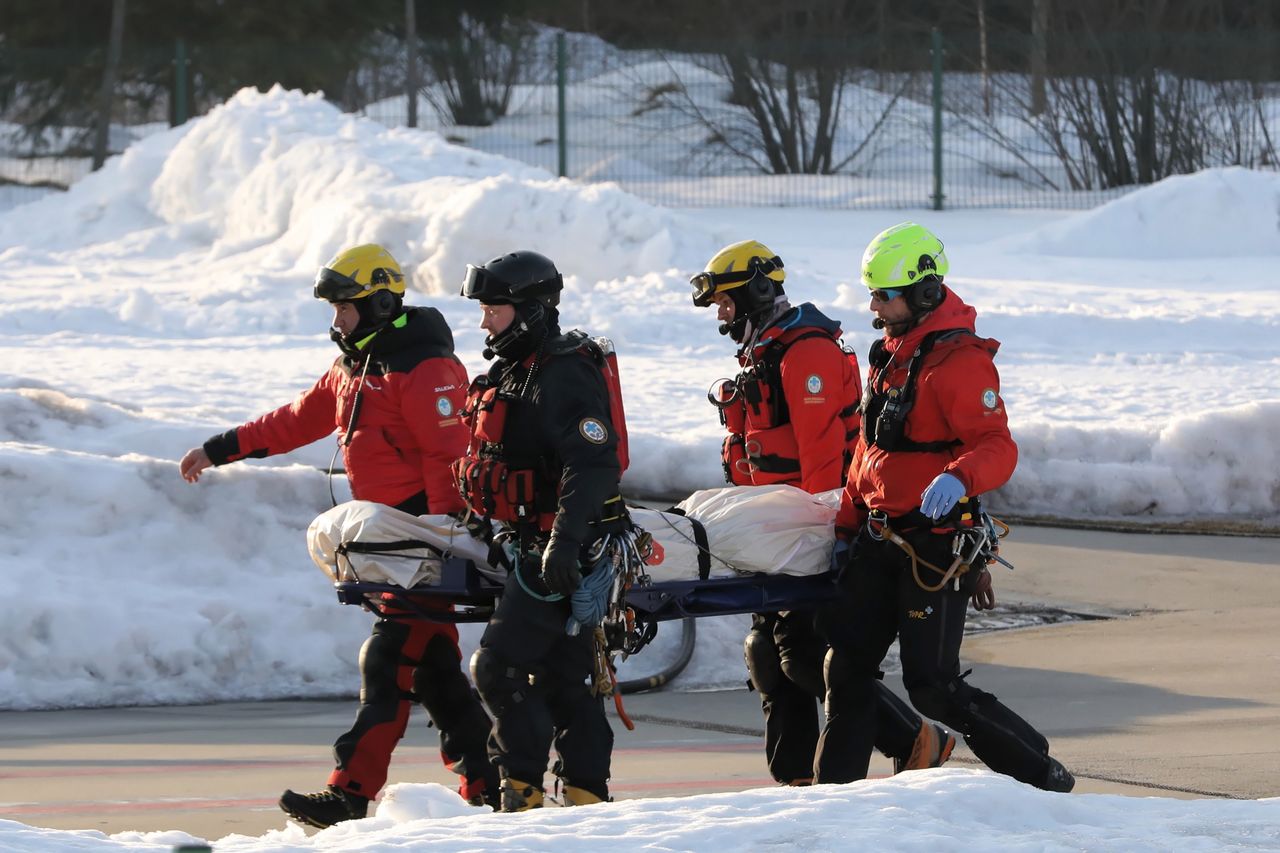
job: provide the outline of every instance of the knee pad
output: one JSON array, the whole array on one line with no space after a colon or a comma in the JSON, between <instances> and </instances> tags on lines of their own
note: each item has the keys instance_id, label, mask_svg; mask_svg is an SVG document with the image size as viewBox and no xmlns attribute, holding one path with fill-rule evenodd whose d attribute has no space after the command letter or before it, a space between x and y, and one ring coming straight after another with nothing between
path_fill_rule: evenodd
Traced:
<instances>
[{"instance_id":1,"label":"knee pad","mask_svg":"<svg viewBox=\"0 0 1280 853\"><path fill-rule=\"evenodd\" d=\"M472 677L484 703L495 716L501 716L511 707L524 701L530 688L530 674L525 670L510 664L491 649L482 645L476 651L471 660Z\"/></svg>"},{"instance_id":2,"label":"knee pad","mask_svg":"<svg viewBox=\"0 0 1280 853\"><path fill-rule=\"evenodd\" d=\"M376 629L362 646L359 658L361 678L360 704L379 704L387 702L397 702L404 697L398 683L398 668L400 663L403 639Z\"/></svg>"},{"instance_id":3,"label":"knee pad","mask_svg":"<svg viewBox=\"0 0 1280 853\"><path fill-rule=\"evenodd\" d=\"M960 677L947 684L927 683L908 686L908 693L911 703L922 716L944 722L956 728L962 728L963 722L970 720L972 715L967 711L978 691L964 682Z\"/></svg>"},{"instance_id":4,"label":"knee pad","mask_svg":"<svg viewBox=\"0 0 1280 853\"><path fill-rule=\"evenodd\" d=\"M782 674L806 693L817 698L822 698L826 691L824 678L825 656L819 649L806 650L804 656L790 655L781 658L780 663Z\"/></svg>"},{"instance_id":5,"label":"knee pad","mask_svg":"<svg viewBox=\"0 0 1280 853\"><path fill-rule=\"evenodd\" d=\"M753 628L744 639L744 653L746 665L753 685L762 696L766 696L772 691L776 690L783 677L781 663L776 645L771 634Z\"/></svg>"}]
</instances>

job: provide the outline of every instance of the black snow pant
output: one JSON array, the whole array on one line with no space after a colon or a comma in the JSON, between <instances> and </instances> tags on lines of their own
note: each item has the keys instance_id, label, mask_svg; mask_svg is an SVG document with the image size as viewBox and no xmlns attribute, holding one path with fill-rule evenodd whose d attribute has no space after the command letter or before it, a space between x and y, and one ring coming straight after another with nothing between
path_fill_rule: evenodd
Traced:
<instances>
[{"instance_id":1,"label":"black snow pant","mask_svg":"<svg viewBox=\"0 0 1280 853\"><path fill-rule=\"evenodd\" d=\"M822 608L817 618L819 629L833 648L828 665L827 721L819 743L816 772L818 782L846 782L865 778L877 727L875 700L881 662L895 637L899 640L904 683L915 708L962 734L975 755L993 770L1039 787L1049 768L1048 741L1027 722L990 695L968 684L960 673L959 654L971 590L968 583L950 584L936 592L926 592L913 578L910 556L888 540L877 540L864 528L858 540L855 558L842 577L840 599ZM921 558L937 566L948 567L952 561L951 536L920 530L902 534ZM921 566L921 579L934 585L941 577Z\"/></svg>"},{"instance_id":2,"label":"black snow pant","mask_svg":"<svg viewBox=\"0 0 1280 853\"><path fill-rule=\"evenodd\" d=\"M413 701L422 704L439 732L442 760L446 767L460 776L460 793L465 799L495 797L498 786L497 773L488 760L486 748L491 722L461 667L456 626L418 620L403 622L383 619L376 622L360 653L361 687L359 708L351 729L339 737L334 746L336 765L328 783L367 798L374 798L386 781L392 752L405 733Z\"/></svg>"},{"instance_id":3,"label":"black snow pant","mask_svg":"<svg viewBox=\"0 0 1280 853\"><path fill-rule=\"evenodd\" d=\"M824 664L828 647L816 630L812 611L786 611L779 613L752 614L752 628L744 643L744 651L752 685L759 694L765 722L766 757L771 775L780 784L792 784L813 779L820 726L818 705L825 695ZM923 721L904 701L882 684L878 684L875 710L879 723L874 744L886 755L905 759L909 757Z\"/></svg>"},{"instance_id":4,"label":"black snow pant","mask_svg":"<svg viewBox=\"0 0 1280 853\"><path fill-rule=\"evenodd\" d=\"M554 772L565 784L580 787L607 800L613 738L601 698L591 694L594 648L592 632L584 631L574 638L565 633L565 624L571 612L568 601L541 601L543 590L536 578L527 592L514 570L508 577L501 597L471 664L477 688L495 721L489 744L490 758L498 765L501 775L540 787L553 744L558 756Z\"/></svg>"}]
</instances>

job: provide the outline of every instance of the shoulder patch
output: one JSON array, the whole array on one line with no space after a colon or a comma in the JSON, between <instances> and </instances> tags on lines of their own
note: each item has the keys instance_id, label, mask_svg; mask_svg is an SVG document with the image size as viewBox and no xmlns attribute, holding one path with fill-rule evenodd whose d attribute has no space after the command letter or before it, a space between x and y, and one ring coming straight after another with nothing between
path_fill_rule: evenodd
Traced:
<instances>
[{"instance_id":1,"label":"shoulder patch","mask_svg":"<svg viewBox=\"0 0 1280 853\"><path fill-rule=\"evenodd\" d=\"M446 418L453 414L453 405L451 400L446 396L441 396L437 399L436 406L437 411L442 418Z\"/></svg>"},{"instance_id":2,"label":"shoulder patch","mask_svg":"<svg viewBox=\"0 0 1280 853\"><path fill-rule=\"evenodd\" d=\"M820 393L823 387L823 383L821 377L816 374L811 374L806 381L806 389L809 394L816 394Z\"/></svg>"},{"instance_id":3,"label":"shoulder patch","mask_svg":"<svg viewBox=\"0 0 1280 853\"><path fill-rule=\"evenodd\" d=\"M593 418L583 418L579 424L579 432L586 440L594 444L600 445L605 443L608 438L608 430L600 420Z\"/></svg>"},{"instance_id":4,"label":"shoulder patch","mask_svg":"<svg viewBox=\"0 0 1280 853\"><path fill-rule=\"evenodd\" d=\"M988 409L994 410L997 406L999 401L997 392L992 388L986 388L982 394L982 404Z\"/></svg>"}]
</instances>

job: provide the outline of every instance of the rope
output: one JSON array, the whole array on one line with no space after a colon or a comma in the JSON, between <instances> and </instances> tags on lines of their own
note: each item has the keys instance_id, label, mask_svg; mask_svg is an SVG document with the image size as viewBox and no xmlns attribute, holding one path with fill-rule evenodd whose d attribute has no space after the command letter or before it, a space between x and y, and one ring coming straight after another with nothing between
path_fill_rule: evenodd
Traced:
<instances>
[{"instance_id":1,"label":"rope","mask_svg":"<svg viewBox=\"0 0 1280 853\"><path fill-rule=\"evenodd\" d=\"M944 569L920 557L911 544L884 522L880 536L903 550L911 560L913 579L922 590L931 593L940 591L950 582L967 574L972 568L972 562L965 561L963 552L958 553L950 566ZM997 542L1009 534L1010 528L1007 524L983 513L983 522L990 522L990 531L994 532L994 537ZM991 562L994 557L989 545L992 538L987 528L973 528L985 534L985 539L972 554L971 559L986 555L989 559L985 562ZM936 585L931 586L924 582L920 574L921 565L943 576ZM957 531L957 536L964 535Z\"/></svg>"}]
</instances>

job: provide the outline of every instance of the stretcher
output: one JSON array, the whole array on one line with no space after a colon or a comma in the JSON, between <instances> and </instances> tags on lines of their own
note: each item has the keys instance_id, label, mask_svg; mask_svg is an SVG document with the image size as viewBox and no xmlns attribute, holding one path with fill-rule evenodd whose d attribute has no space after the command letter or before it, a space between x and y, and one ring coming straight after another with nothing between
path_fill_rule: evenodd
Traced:
<instances>
[{"instance_id":1,"label":"stretcher","mask_svg":"<svg viewBox=\"0 0 1280 853\"><path fill-rule=\"evenodd\" d=\"M668 512L631 507L632 520L644 538L644 560L636 560L615 593L616 607L628 612L629 654L653 637L658 622L699 617L811 608L835 595L835 580L829 569L836 495L814 496L789 486L715 489L697 493ZM363 606L386 618L463 622L487 621L505 580L507 570L497 567L492 536L475 536L475 529L450 516L411 516L381 505L355 501L334 508L316 519L307 535L314 562L333 579L341 603Z\"/></svg>"},{"instance_id":2,"label":"stretcher","mask_svg":"<svg viewBox=\"0 0 1280 853\"><path fill-rule=\"evenodd\" d=\"M659 622L687 618L812 608L834 596L836 590L834 574L828 573L801 576L759 573L691 580L652 581L626 589L625 602L642 622ZM462 623L487 621L503 585L479 570L474 561L450 556L443 561L440 579L436 584L407 588L391 583L351 580L335 582L338 599L343 604L363 606L385 618L400 619L413 618Z\"/></svg>"}]
</instances>

